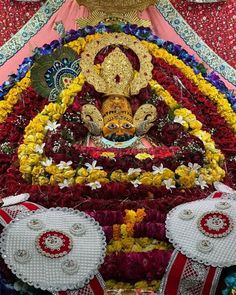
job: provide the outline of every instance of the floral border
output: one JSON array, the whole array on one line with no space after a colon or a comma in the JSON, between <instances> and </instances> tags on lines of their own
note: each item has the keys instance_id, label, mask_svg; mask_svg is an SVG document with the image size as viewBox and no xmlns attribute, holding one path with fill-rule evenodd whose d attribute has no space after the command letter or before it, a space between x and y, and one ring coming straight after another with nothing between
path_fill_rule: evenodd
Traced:
<instances>
[{"instance_id":1,"label":"floral border","mask_svg":"<svg viewBox=\"0 0 236 295\"><path fill-rule=\"evenodd\" d=\"M16 33L10 40L0 47L0 67L5 63L11 58L20 50L21 50L26 43L46 24L54 13L61 7L65 0L48 0L31 19L27 22L25 26Z\"/></svg>"},{"instance_id":2,"label":"floral border","mask_svg":"<svg viewBox=\"0 0 236 295\"><path fill-rule=\"evenodd\" d=\"M173 27L175 31L201 58L213 69L221 75L227 80L231 83L236 86L236 70L234 69L214 52L197 34L187 23L182 17L168 0L160 0L156 5L156 7L168 23Z\"/></svg>"}]
</instances>

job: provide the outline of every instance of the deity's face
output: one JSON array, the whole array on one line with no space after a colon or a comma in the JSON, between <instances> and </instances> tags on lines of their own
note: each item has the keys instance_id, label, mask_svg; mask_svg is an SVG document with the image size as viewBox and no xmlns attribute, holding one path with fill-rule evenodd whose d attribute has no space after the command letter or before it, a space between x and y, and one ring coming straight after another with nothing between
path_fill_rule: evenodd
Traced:
<instances>
[{"instance_id":1,"label":"deity's face","mask_svg":"<svg viewBox=\"0 0 236 295\"><path fill-rule=\"evenodd\" d=\"M105 124L102 130L103 134L104 137L109 140L119 142L126 141L134 137L136 129L135 128L133 124L128 121L124 119L114 119Z\"/></svg>"}]
</instances>

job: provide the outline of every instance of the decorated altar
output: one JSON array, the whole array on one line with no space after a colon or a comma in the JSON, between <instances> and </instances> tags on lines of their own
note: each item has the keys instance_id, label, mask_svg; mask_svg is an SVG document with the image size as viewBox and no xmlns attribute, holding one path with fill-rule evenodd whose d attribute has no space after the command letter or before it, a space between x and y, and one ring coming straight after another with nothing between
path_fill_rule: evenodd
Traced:
<instances>
[{"instance_id":1,"label":"decorated altar","mask_svg":"<svg viewBox=\"0 0 236 295\"><path fill-rule=\"evenodd\" d=\"M231 291L233 285L224 280L226 275L221 270L235 265L234 256L221 261L219 252L214 252L218 245L227 237L231 246L235 220L234 212L236 173L236 100L233 93L215 72L208 71L204 65L179 45L160 38L153 33L150 28L127 22L127 17L138 17L133 14L120 17L114 14L103 22L67 32L63 31L63 24L58 24L61 37L44 46L35 48L33 56L26 56L16 74L11 75L1 88L0 115L0 183L3 206L9 196L19 196L19 200L3 208L0 223L5 227L1 241L1 294L87 294L156 294L161 287L161 294L222 294L222 290ZM163 279L166 270L174 266L173 259L183 254L198 264L188 262L194 270L201 268L207 278L211 277L206 284L202 275L202 286L179 284L179 290L168 292L168 279ZM179 238L184 228L186 232L196 225L194 217L198 218L198 225L189 251L184 251ZM93 285L88 283L95 276L105 291L96 292ZM166 222L167 212L179 205L184 210L176 209L169 214ZM21 230L29 243L21 243ZM193 276L183 271L183 277L189 279ZM43 282L53 275L53 282ZM102 15L93 13L93 20ZM105 282L105 288L101 282L100 274ZM83 261L80 248L87 260ZM87 290L76 293L70 290ZM233 252L233 248L228 248L227 253ZM173 228L179 223L179 231ZM30 266L35 271L31 276ZM29 248L30 242L36 249ZM200 280L194 271L195 279ZM205 200L209 195L213 199ZM172 224L169 218L175 218ZM182 254L175 254L178 249ZM79 222L74 219L78 215ZM86 261L90 268L86 269ZM225 183L227 187L218 184Z\"/></svg>"}]
</instances>

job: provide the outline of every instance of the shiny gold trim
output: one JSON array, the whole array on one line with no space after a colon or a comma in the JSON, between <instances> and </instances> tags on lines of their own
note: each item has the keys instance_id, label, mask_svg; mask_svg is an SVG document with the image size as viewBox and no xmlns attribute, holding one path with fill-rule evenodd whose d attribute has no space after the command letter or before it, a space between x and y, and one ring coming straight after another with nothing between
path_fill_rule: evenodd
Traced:
<instances>
[{"instance_id":1,"label":"shiny gold trim","mask_svg":"<svg viewBox=\"0 0 236 295\"><path fill-rule=\"evenodd\" d=\"M109 95L118 95L129 96L138 94L141 89L147 86L152 77L152 72L153 66L151 62L152 57L148 51L136 37L124 34L125 33L110 33L97 40L95 40L87 44L84 51L81 55L80 65L82 72L86 78L87 81L95 87L96 91ZM109 62L106 65L106 75L104 75L103 63L101 66L101 71L98 70L94 64L95 57L102 49L111 45L121 45L129 48L135 52L139 60L140 66L140 71L134 74L133 68L125 66L120 67L121 58L119 50L114 53L117 57L116 62L112 63L111 67ZM105 77L109 77L109 72L111 77L120 76L121 80L116 87ZM132 80L129 84L129 88L127 90L127 85L122 85L126 81L122 78L127 76L127 71L132 71L131 76L128 77L134 76ZM106 59L111 59L114 54L110 54ZM120 88L119 93L116 93L118 88Z\"/></svg>"},{"instance_id":2,"label":"shiny gold trim","mask_svg":"<svg viewBox=\"0 0 236 295\"><path fill-rule=\"evenodd\" d=\"M149 26L151 25L150 21L141 19L138 14L151 5L155 5L157 2L157 0L123 0L117 1L110 0L106 1L86 0L77 0L78 4L86 6L90 12L90 16L85 19L78 19L77 24L81 27L88 25L95 25L101 21L106 24L110 24L122 22L127 22L136 24L140 26Z\"/></svg>"}]
</instances>

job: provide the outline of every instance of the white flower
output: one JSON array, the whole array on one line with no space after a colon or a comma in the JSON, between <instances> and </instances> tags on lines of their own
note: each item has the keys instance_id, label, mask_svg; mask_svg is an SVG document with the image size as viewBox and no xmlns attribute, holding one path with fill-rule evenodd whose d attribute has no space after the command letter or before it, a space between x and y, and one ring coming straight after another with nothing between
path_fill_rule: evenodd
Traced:
<instances>
[{"instance_id":1,"label":"white flower","mask_svg":"<svg viewBox=\"0 0 236 295\"><path fill-rule=\"evenodd\" d=\"M50 131L54 131L61 125L56 123L58 122L53 121L55 122L49 121L48 120L46 127L45 125L45 129Z\"/></svg>"},{"instance_id":2,"label":"white flower","mask_svg":"<svg viewBox=\"0 0 236 295\"><path fill-rule=\"evenodd\" d=\"M58 163L57 166L60 170L71 168L69 167L72 163L72 161L64 162L65 161L60 161L59 165Z\"/></svg>"},{"instance_id":3,"label":"white flower","mask_svg":"<svg viewBox=\"0 0 236 295\"><path fill-rule=\"evenodd\" d=\"M163 167L163 164L162 164L158 167L154 165L152 166L153 172L152 172L154 175L159 173L163 173L163 172L166 168Z\"/></svg>"},{"instance_id":4,"label":"white flower","mask_svg":"<svg viewBox=\"0 0 236 295\"><path fill-rule=\"evenodd\" d=\"M173 181L170 177L168 180L164 180L163 183L163 185L164 183L166 187L169 191L171 188L176 188L176 187L173 183Z\"/></svg>"},{"instance_id":5,"label":"white flower","mask_svg":"<svg viewBox=\"0 0 236 295\"><path fill-rule=\"evenodd\" d=\"M92 182L85 185L87 186L91 186L89 187L93 190L101 188L101 183L97 181L94 182Z\"/></svg>"},{"instance_id":6,"label":"white flower","mask_svg":"<svg viewBox=\"0 0 236 295\"><path fill-rule=\"evenodd\" d=\"M41 162L42 165L46 167L50 166L51 164L52 166L52 162L53 162L51 157L49 158L48 158L44 161Z\"/></svg>"},{"instance_id":7,"label":"white flower","mask_svg":"<svg viewBox=\"0 0 236 295\"><path fill-rule=\"evenodd\" d=\"M59 183L59 184L60 189L62 189L66 187L69 187L69 183L67 179L64 179L63 183Z\"/></svg>"},{"instance_id":8,"label":"white flower","mask_svg":"<svg viewBox=\"0 0 236 295\"><path fill-rule=\"evenodd\" d=\"M143 184L137 179L133 181L131 181L131 182L136 189L140 184Z\"/></svg>"},{"instance_id":9,"label":"white flower","mask_svg":"<svg viewBox=\"0 0 236 295\"><path fill-rule=\"evenodd\" d=\"M173 122L178 123L182 125L186 123L185 120L184 121L182 116L175 116L174 120L173 121Z\"/></svg>"},{"instance_id":10,"label":"white flower","mask_svg":"<svg viewBox=\"0 0 236 295\"><path fill-rule=\"evenodd\" d=\"M199 164L195 163L194 164L190 162L189 164L188 162L188 167L197 172L201 167Z\"/></svg>"},{"instance_id":11,"label":"white flower","mask_svg":"<svg viewBox=\"0 0 236 295\"><path fill-rule=\"evenodd\" d=\"M134 173L140 173L141 171L141 169L139 168L129 168L128 173L128 175L132 175Z\"/></svg>"},{"instance_id":12,"label":"white flower","mask_svg":"<svg viewBox=\"0 0 236 295\"><path fill-rule=\"evenodd\" d=\"M96 170L94 169L99 170L103 169L103 167L101 166L96 166L97 162L95 159L92 163L93 164L85 163L85 165L87 168L88 172L92 171L90 170Z\"/></svg>"},{"instance_id":13,"label":"white flower","mask_svg":"<svg viewBox=\"0 0 236 295\"><path fill-rule=\"evenodd\" d=\"M209 186L207 184L206 182L203 178L203 175L199 175L198 179L195 181L195 184L200 186L202 188L200 189L204 189Z\"/></svg>"},{"instance_id":14,"label":"white flower","mask_svg":"<svg viewBox=\"0 0 236 295\"><path fill-rule=\"evenodd\" d=\"M41 144L43 145L37 145L39 144L36 145L34 150L36 153L43 154L44 150L45 143Z\"/></svg>"}]
</instances>

